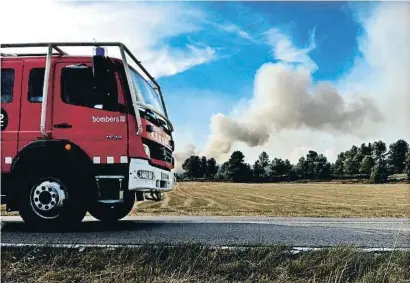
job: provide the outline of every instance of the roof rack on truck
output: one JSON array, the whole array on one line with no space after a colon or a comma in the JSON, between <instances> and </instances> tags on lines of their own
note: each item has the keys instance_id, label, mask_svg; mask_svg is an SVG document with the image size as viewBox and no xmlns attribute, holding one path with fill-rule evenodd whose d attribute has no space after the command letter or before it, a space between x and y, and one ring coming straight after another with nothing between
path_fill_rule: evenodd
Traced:
<instances>
[{"instance_id":1,"label":"roof rack on truck","mask_svg":"<svg viewBox=\"0 0 410 283\"><path fill-rule=\"evenodd\" d=\"M138 113L139 102L136 100L137 94L136 90L132 81L129 64L127 62L126 56L127 54L142 71L147 76L158 92L160 97L161 103L164 109L164 115L153 109L149 109L166 120L170 127L173 132L173 126L168 116L160 86L155 79L145 68L141 63L123 43L119 42L44 42L42 43L20 43L0 44L0 49L9 48L23 48L44 47L48 47L48 52L44 54L35 53L34 56L46 56L46 66L44 80L42 105L41 116L41 122L40 129L44 136L47 136L45 129L48 87L51 64L51 57L55 55L70 55L61 49L61 47L94 47L98 48L103 46L106 47L118 47L120 50L121 56L124 66L129 88L132 94L132 100L134 111ZM33 54L21 53L8 54L4 53L7 56L13 56L17 57L22 56L33 56ZM137 135L140 134L142 126L141 122L137 115L138 124ZM53 53L54 49L58 53Z\"/></svg>"}]
</instances>

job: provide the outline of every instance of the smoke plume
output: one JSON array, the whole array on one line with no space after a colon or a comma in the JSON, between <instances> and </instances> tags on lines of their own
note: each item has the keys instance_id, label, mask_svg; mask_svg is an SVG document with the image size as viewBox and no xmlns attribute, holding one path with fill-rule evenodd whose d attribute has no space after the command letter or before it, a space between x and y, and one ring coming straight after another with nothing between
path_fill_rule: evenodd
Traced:
<instances>
[{"instance_id":1,"label":"smoke plume","mask_svg":"<svg viewBox=\"0 0 410 283\"><path fill-rule=\"evenodd\" d=\"M239 118L233 118L220 114L213 115L211 119L211 128L212 134L203 154L217 158L229 152L235 142L242 142L251 147L264 145L272 134L288 129L294 129L307 128L337 134L349 133L360 136L366 133L361 131L365 121L376 122L381 121L384 117L373 102L364 96L358 96L354 101L346 101L332 84L323 82L313 85L310 70L302 66L296 67L286 63L267 63L260 68L255 76L254 95L250 101L247 108L242 110Z\"/></svg>"},{"instance_id":2,"label":"smoke plume","mask_svg":"<svg viewBox=\"0 0 410 283\"><path fill-rule=\"evenodd\" d=\"M185 147L182 151L178 151L174 153L175 163L175 172L180 173L184 170L182 170L182 165L186 159L190 157L191 156L197 155L196 150L196 146L193 144L189 144L185 146Z\"/></svg>"},{"instance_id":3,"label":"smoke plume","mask_svg":"<svg viewBox=\"0 0 410 283\"><path fill-rule=\"evenodd\" d=\"M320 68L308 54L316 48L314 31L311 35L309 44L304 48L294 47L292 40L277 29L272 29L266 33L268 42L272 47L272 53L276 63L267 63L261 66L255 75L253 92L251 97L243 107L234 109L235 116L218 113L212 116L210 122L211 135L204 149L200 154L222 161L240 143L253 147L268 145L274 148L269 149L277 154L283 149L290 150L280 140L276 140L276 147L272 137L283 131L291 133L285 142L291 147L324 147L315 136L310 142L305 134L299 136L295 130L306 133L316 131L326 134L325 142L332 143L330 151L337 152L350 145L353 138L358 141L373 138L381 139L392 142L400 138L409 139L410 103L410 51L410 4L405 2L385 3L377 3L371 11L368 6L355 10L355 18L364 31L357 39L360 55L355 59L354 66L333 84L329 82L313 83L312 74ZM295 151L296 156L300 155L300 151ZM327 134L333 134L334 138L330 138ZM298 141L289 140L290 136Z\"/></svg>"}]
</instances>

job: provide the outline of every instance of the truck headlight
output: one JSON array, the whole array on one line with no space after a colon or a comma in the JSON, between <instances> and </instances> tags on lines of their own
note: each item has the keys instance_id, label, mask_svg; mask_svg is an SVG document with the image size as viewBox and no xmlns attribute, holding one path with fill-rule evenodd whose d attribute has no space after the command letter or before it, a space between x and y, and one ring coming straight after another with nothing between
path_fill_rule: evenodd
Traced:
<instances>
[{"instance_id":1,"label":"truck headlight","mask_svg":"<svg viewBox=\"0 0 410 283\"><path fill-rule=\"evenodd\" d=\"M138 169L137 174L140 179L144 179L153 180L154 178L154 173L152 171L144 170L139 170Z\"/></svg>"},{"instance_id":2,"label":"truck headlight","mask_svg":"<svg viewBox=\"0 0 410 283\"><path fill-rule=\"evenodd\" d=\"M148 146L144 144L144 146L143 144L145 154L150 158L151 158L150 155L150 150Z\"/></svg>"}]
</instances>

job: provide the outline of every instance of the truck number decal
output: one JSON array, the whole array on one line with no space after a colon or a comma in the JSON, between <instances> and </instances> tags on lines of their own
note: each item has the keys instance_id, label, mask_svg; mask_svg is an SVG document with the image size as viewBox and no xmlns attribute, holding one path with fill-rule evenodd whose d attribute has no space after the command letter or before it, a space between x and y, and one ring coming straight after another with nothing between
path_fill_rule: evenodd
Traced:
<instances>
[{"instance_id":1,"label":"truck number decal","mask_svg":"<svg viewBox=\"0 0 410 283\"><path fill-rule=\"evenodd\" d=\"M106 139L115 140L121 140L122 138L122 136L116 135L108 135L107 134Z\"/></svg>"},{"instance_id":2,"label":"truck number decal","mask_svg":"<svg viewBox=\"0 0 410 283\"><path fill-rule=\"evenodd\" d=\"M8 124L8 115L6 111L5 111L2 107L0 116L1 126L1 131L5 130L7 128Z\"/></svg>"}]
</instances>

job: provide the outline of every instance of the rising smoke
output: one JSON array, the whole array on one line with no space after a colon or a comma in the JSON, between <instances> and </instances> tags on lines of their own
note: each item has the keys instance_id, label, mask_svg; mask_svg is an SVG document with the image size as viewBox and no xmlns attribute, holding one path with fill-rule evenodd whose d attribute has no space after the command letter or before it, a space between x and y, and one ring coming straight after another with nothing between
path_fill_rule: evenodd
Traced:
<instances>
[{"instance_id":1,"label":"rising smoke","mask_svg":"<svg viewBox=\"0 0 410 283\"><path fill-rule=\"evenodd\" d=\"M331 84L323 82L313 85L310 72L302 67L295 67L290 64L282 63L267 63L258 70L255 81L253 98L249 102L249 108L243 109L239 118L232 118L218 113L211 118L211 137L203 153L205 155L217 158L231 151L234 142L242 142L251 147L264 145L273 133L277 133L283 130L307 128L313 130L325 131L329 133L338 134L345 133L354 134L359 136L363 134L360 130L366 121L377 122L382 120L383 116L372 101L364 97L359 97L354 101L347 102Z\"/></svg>"},{"instance_id":2,"label":"rising smoke","mask_svg":"<svg viewBox=\"0 0 410 283\"><path fill-rule=\"evenodd\" d=\"M182 172L182 165L185 160L191 156L196 155L197 155L196 148L197 147L193 144L187 144L182 151L178 151L174 153L175 163L175 172Z\"/></svg>"},{"instance_id":3,"label":"rising smoke","mask_svg":"<svg viewBox=\"0 0 410 283\"><path fill-rule=\"evenodd\" d=\"M384 122L383 137L392 140L402 138L410 138L408 130L410 97L410 55L409 51L410 41L410 3L378 3L375 9L358 19L365 32L357 39L362 57L357 59L353 68L334 85L328 82L313 83L312 74L318 67L308 54L316 47L313 34L309 47L300 49L294 47L291 40L276 29L267 37L273 48L273 55L280 63L268 63L261 66L255 76L253 95L246 105L237 110L234 117L219 113L212 116L210 124L211 135L203 151L198 153L193 146L190 153L214 157L218 160L226 159L228 153L235 149L235 144L241 142L251 147L265 145L275 135L284 130L295 130L304 129L329 133L342 138L350 134L362 139L372 134L382 138L376 130L379 122ZM342 86L343 92L339 91Z\"/></svg>"}]
</instances>

